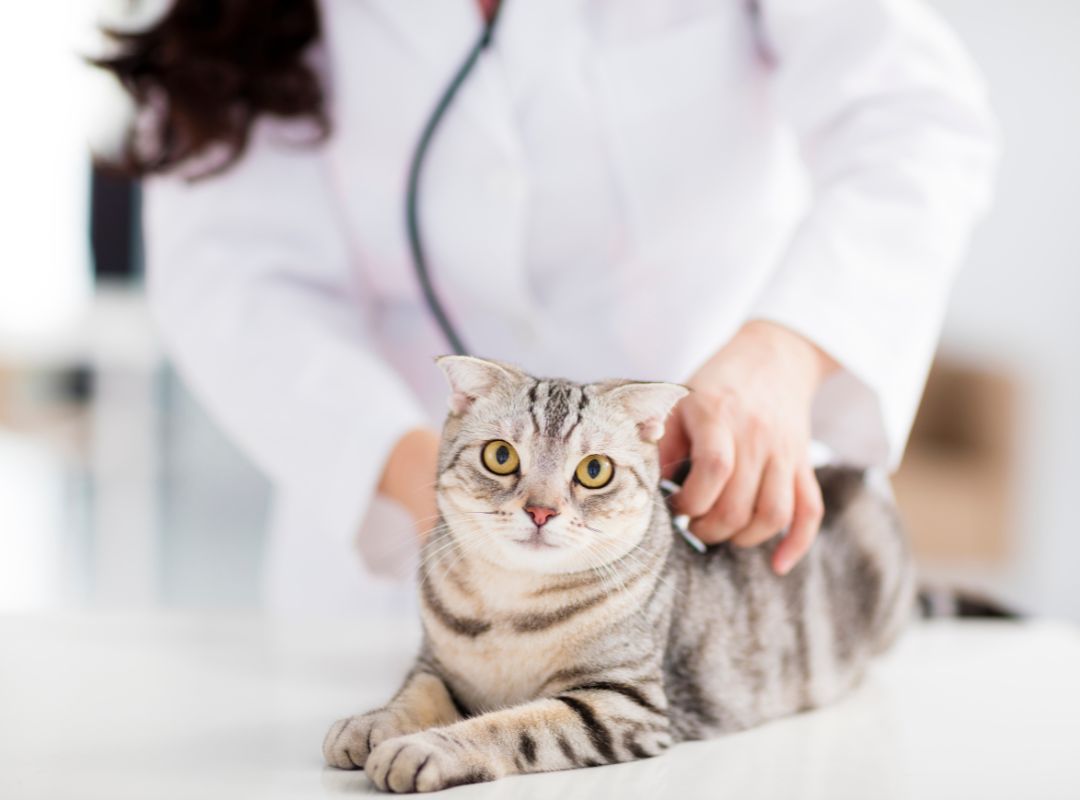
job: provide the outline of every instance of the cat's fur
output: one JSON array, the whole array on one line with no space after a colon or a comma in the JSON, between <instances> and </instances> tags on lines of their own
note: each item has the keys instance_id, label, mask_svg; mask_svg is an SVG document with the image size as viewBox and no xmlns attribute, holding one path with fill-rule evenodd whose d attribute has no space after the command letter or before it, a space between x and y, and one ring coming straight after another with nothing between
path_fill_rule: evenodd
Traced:
<instances>
[{"instance_id":1,"label":"cat's fur","mask_svg":"<svg viewBox=\"0 0 1080 800\"><path fill-rule=\"evenodd\" d=\"M892 506L853 470L818 470L827 509L822 531L808 555L784 578L768 567L772 544L746 550L720 544L701 556L676 536L660 491L657 446L665 416L686 390L673 384L613 382L586 385L532 378L510 366L464 357L441 358L453 392L440 455L438 497L442 522L423 547L420 587L425 640L416 663L398 694L383 708L334 723L324 743L326 761L337 768L364 768L377 787L396 792L427 791L514 774L598 765L655 756L674 743L731 732L833 701L857 683L870 657L891 643L913 608L913 569ZM610 457L616 470L609 486L591 491L572 479L579 460L595 452ZM518 474L498 477L481 464L480 450L491 439L512 442L521 460ZM522 509L527 505L544 505L560 513L540 529Z\"/></svg>"}]
</instances>

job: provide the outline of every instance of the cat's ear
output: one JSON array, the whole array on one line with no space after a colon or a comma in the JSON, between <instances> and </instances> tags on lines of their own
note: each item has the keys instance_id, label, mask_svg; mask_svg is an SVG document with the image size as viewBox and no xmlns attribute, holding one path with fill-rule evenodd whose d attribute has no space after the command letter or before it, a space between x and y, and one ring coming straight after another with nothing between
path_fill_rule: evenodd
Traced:
<instances>
[{"instance_id":1,"label":"cat's ear","mask_svg":"<svg viewBox=\"0 0 1080 800\"><path fill-rule=\"evenodd\" d=\"M445 374L451 389L449 404L451 412L456 415L460 415L470 408L477 399L488 396L501 387L524 380L527 376L515 367L504 363L468 356L448 355L436 358L436 363Z\"/></svg>"},{"instance_id":2,"label":"cat's ear","mask_svg":"<svg viewBox=\"0 0 1080 800\"><path fill-rule=\"evenodd\" d=\"M662 438L666 419L677 402L689 393L690 389L680 384L661 382L633 382L617 385L608 392L609 397L620 405L627 414L636 422L641 439L647 442L657 442Z\"/></svg>"}]
</instances>

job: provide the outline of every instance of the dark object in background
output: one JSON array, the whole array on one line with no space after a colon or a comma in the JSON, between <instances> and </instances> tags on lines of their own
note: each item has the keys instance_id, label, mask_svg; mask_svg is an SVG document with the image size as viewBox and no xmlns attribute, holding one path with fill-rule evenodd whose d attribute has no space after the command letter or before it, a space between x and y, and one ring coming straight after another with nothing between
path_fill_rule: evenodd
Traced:
<instances>
[{"instance_id":1,"label":"dark object in background","mask_svg":"<svg viewBox=\"0 0 1080 800\"><path fill-rule=\"evenodd\" d=\"M112 170L94 167L91 180L90 235L95 281L132 282L142 274L142 251L141 228L139 224L140 191L137 182Z\"/></svg>"},{"instance_id":2,"label":"dark object in background","mask_svg":"<svg viewBox=\"0 0 1080 800\"><path fill-rule=\"evenodd\" d=\"M911 537L915 553L922 566L969 565L974 561L986 567L1007 564L1011 555L1014 512L1014 470L1017 463L1017 382L1013 376L956 360L939 358L932 368L903 462L893 479L899 509Z\"/></svg>"},{"instance_id":3,"label":"dark object in background","mask_svg":"<svg viewBox=\"0 0 1080 800\"><path fill-rule=\"evenodd\" d=\"M1016 609L983 594L962 589L952 589L940 587L922 587L918 593L917 600L919 611L922 617L927 619L946 618L968 618L1020 621L1026 616Z\"/></svg>"}]
</instances>

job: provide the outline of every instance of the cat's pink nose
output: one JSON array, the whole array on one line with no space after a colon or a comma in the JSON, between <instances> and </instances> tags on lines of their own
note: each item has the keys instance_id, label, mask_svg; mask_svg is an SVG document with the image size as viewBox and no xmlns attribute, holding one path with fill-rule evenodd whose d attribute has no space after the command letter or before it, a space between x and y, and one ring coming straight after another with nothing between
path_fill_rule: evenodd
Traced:
<instances>
[{"instance_id":1,"label":"cat's pink nose","mask_svg":"<svg viewBox=\"0 0 1080 800\"><path fill-rule=\"evenodd\" d=\"M552 517L556 516L558 512L554 509L540 506L525 506L524 510L532 519L537 526L542 526Z\"/></svg>"}]
</instances>

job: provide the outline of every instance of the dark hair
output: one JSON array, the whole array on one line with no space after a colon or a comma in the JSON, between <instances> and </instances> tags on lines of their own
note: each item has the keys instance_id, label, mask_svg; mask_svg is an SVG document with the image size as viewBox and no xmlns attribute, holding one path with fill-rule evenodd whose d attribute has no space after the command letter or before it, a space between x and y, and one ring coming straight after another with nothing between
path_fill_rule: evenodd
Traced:
<instances>
[{"instance_id":1,"label":"dark hair","mask_svg":"<svg viewBox=\"0 0 1080 800\"><path fill-rule=\"evenodd\" d=\"M315 0L173 0L171 9L151 27L137 32L106 30L117 51L92 63L113 73L135 101L139 114L149 117L149 132L129 133L119 167L132 174L141 175L168 170L220 146L222 157L201 174L221 172L244 154L254 121L261 115L312 121L323 138L330 129L320 77L305 59L308 48L320 38L320 20Z\"/></svg>"}]
</instances>

